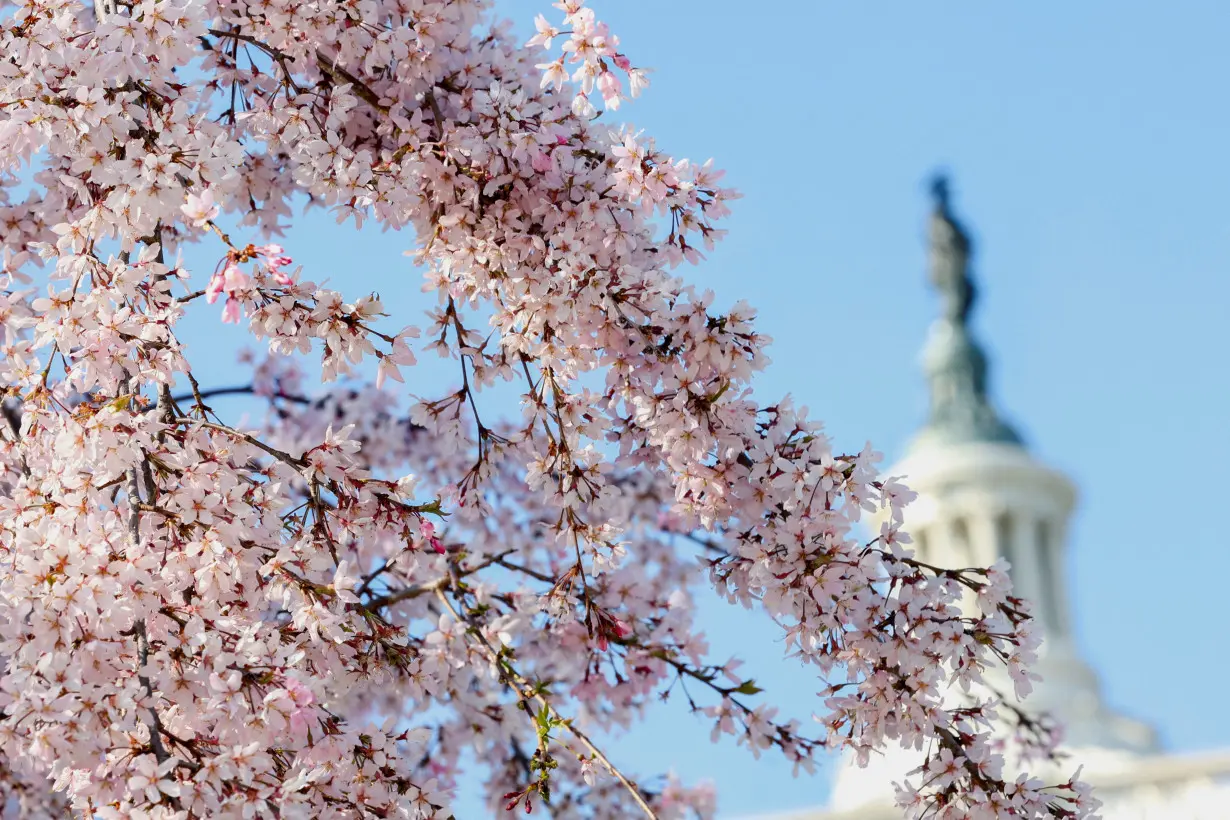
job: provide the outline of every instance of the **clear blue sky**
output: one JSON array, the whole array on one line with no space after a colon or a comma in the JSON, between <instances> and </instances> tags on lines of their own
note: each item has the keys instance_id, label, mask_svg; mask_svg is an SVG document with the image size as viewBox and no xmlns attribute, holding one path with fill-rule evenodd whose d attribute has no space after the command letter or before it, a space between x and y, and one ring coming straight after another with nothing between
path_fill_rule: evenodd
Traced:
<instances>
[{"instance_id":1,"label":"clear blue sky","mask_svg":"<svg viewBox=\"0 0 1230 820\"><path fill-rule=\"evenodd\" d=\"M636 63L656 68L648 94L620 112L678 156L715 159L746 197L736 204L728 239L702 267L687 272L728 303L744 297L760 309L760 326L774 336L773 364L757 388L766 399L790 391L848 447L870 439L893 457L921 420L926 399L916 357L936 304L924 282L924 178L938 165L953 171L956 208L974 232L982 297L976 322L993 358L992 386L999 405L1042 457L1071 473L1083 491L1069 558L1080 642L1104 679L1107 698L1128 713L1158 723L1167 746L1184 751L1230 745L1230 717L1224 707L1227 642L1221 602L1229 570L1224 474L1230 455L1225 408L1230 397L1230 275L1230 123L1225 90L1230 71L1230 7L1220 0L982 3L725 2L721 0L590 0ZM731 744L711 746L703 724L669 707L613 748L616 759L641 773L673 768L686 777L718 780L724 816L816 805L826 799L825 777L795 780L777 758L752 759ZM300 228L285 243L314 279L328 276L350 294L378 287L393 305L416 302L420 277L400 255L412 239L386 234L359 248L344 228L320 234ZM814 708L816 687L810 674L780 662L775 630L713 603L713 643L767 667L757 680L801 717ZM211 317L190 340L214 353L210 371L228 382L229 343ZM550 0L505 0L498 5L524 28Z\"/></svg>"}]
</instances>

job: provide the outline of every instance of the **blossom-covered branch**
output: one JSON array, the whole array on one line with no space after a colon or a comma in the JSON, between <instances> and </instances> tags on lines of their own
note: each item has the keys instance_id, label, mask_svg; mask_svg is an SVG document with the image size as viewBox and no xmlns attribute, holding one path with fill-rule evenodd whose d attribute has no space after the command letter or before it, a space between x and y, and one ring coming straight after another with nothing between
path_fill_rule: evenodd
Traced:
<instances>
[{"instance_id":1,"label":"blossom-covered branch","mask_svg":"<svg viewBox=\"0 0 1230 820\"><path fill-rule=\"evenodd\" d=\"M635 776L596 745L591 730L628 726L653 698L679 690L692 709L757 754L771 748L806 771L820 749L901 743L926 750L927 763L900 799L918 815L1086 817L1093 804L1082 785L1008 777L994 740L997 698L977 695L987 669L1006 667L1024 693L1035 647L1026 604L1011 596L1003 568L947 570L918 562L901 527L908 490L876 475L876 453L843 454L787 399L765 407L750 392L768 342L744 303L725 310L676 275L718 241L733 193L712 166L672 157L644 135L597 119L648 85L615 36L580 0L562 0L559 25L541 17L528 46L493 21L487 0L98 0L25 0L0 6L0 318L3 322L0 527L0 783L29 816L70 808L81 817L447 817L466 754L478 754L491 805L549 806L590 817L711 815L709 790ZM379 296L326 287L284 231L307 205L328 207L340 220L403 231L439 302L421 327L389 313ZM795 655L824 679L818 738L783 720L733 661L712 661L691 599L700 583L777 621ZM237 390L200 385L180 334L189 310L247 329L271 354L256 367L250 391L270 408L266 421L244 430L208 403ZM397 411L391 388L417 366L416 347L454 359L457 384ZM521 390L521 417L505 421L484 392L499 381ZM349 384L319 396L295 363L318 355L323 381ZM885 510L889 521L870 545L854 536L863 514ZM211 271L171 262L189 244L219 260Z\"/></svg>"}]
</instances>

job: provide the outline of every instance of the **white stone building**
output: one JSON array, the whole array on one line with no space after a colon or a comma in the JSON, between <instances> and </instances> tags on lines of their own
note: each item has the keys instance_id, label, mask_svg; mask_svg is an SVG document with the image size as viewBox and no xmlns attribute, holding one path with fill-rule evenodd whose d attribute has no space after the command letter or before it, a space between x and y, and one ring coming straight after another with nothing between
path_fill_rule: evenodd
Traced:
<instances>
[{"instance_id":1,"label":"white stone building","mask_svg":"<svg viewBox=\"0 0 1230 820\"><path fill-rule=\"evenodd\" d=\"M922 359L932 395L929 420L889 475L903 476L920 497L908 510L908 528L923 561L947 567L986 566L1003 556L1008 561L1017 592L1031 601L1045 640L1038 672L1045 678L1026 703L1031 710L1050 712L1066 724L1067 771L1084 764L1083 778L1094 786L1104 820L1230 820L1230 750L1217 754L1181 755L1164 753L1151 726L1114 711L1102 699L1097 675L1083 659L1074 643L1065 574L1066 533L1077 495L1069 478L1035 459L1015 431L1000 419L987 397L986 359L966 322L975 294L968 270L969 239L948 208L946 184L936 182L936 207L931 219L931 273L944 302L944 313L933 325ZM902 816L893 806L893 784L919 763L917 753L891 750L862 769L848 759L839 768L828 808L785 816L782 820L883 820Z\"/></svg>"}]
</instances>

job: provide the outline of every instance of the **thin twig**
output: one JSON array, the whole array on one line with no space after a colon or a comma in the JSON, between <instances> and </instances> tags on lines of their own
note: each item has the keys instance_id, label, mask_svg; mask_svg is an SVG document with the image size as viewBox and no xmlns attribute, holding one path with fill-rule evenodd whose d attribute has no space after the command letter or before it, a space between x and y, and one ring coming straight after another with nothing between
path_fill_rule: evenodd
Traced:
<instances>
[{"instance_id":1,"label":"thin twig","mask_svg":"<svg viewBox=\"0 0 1230 820\"><path fill-rule=\"evenodd\" d=\"M617 768L586 734L574 726L571 720L565 720L550 702L540 693L505 660L501 658L499 654L474 623L461 615L440 587L435 590L437 598L457 620L470 626L473 633L501 672L504 683L512 688L525 700L533 700L578 739L596 759L600 760L628 791L649 820L658 820L658 816L635 784Z\"/></svg>"},{"instance_id":2,"label":"thin twig","mask_svg":"<svg viewBox=\"0 0 1230 820\"><path fill-rule=\"evenodd\" d=\"M189 393L182 393L174 396L174 400L178 402L193 399L206 399L219 396L236 395L258 395L252 385L215 388ZM298 404L310 404L311 400L303 396L288 394L279 392L272 394L269 398L281 399Z\"/></svg>"}]
</instances>

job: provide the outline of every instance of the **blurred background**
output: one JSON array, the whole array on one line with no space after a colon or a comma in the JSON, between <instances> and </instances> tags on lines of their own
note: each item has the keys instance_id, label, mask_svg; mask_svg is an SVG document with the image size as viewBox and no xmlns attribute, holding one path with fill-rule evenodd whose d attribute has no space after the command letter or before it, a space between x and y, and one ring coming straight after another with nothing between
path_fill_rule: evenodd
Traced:
<instances>
[{"instance_id":1,"label":"blurred background","mask_svg":"<svg viewBox=\"0 0 1230 820\"><path fill-rule=\"evenodd\" d=\"M973 323L991 357L992 397L1040 459L1070 474L1082 493L1067 554L1078 646L1102 676L1109 705L1157 726L1168 749L1198 750L1230 745L1230 716L1222 705L1229 668L1222 587L1229 568L1225 519L1230 440L1224 411L1229 398L1230 122L1224 87L1230 71L1230 6L1218 0L997 4L972 2L859 4L802 0L756 3L715 0L590 0L636 65L653 67L652 87L616 117L646 129L668 154L716 162L743 194L726 226L731 233L703 265L682 273L717 293L719 305L745 298L760 310L759 327L774 337L773 364L756 389L768 401L790 392L848 449L870 440L893 461L925 417L927 396L917 357L939 302L926 283L926 178L939 167L952 174L954 208L975 239L974 271L981 292ZM723 818L822 805L832 769L794 780L786 763L770 754L757 761L732 743L709 744L706 724L672 701L609 748L614 761L640 773L673 770L686 780L714 779ZM419 296L420 276L402 255L412 237L366 232L359 246L318 216L290 232L284 244L316 280L331 278L352 295L377 287L394 310ZM814 675L783 659L777 629L763 618L704 600L715 657L741 655L770 699L805 720L818 705ZM203 374L228 384L241 335L220 335L212 314L193 336ZM497 9L529 37L535 13L560 16L547 0L497 0ZM484 811L462 794L457 816L482 817Z\"/></svg>"}]
</instances>

